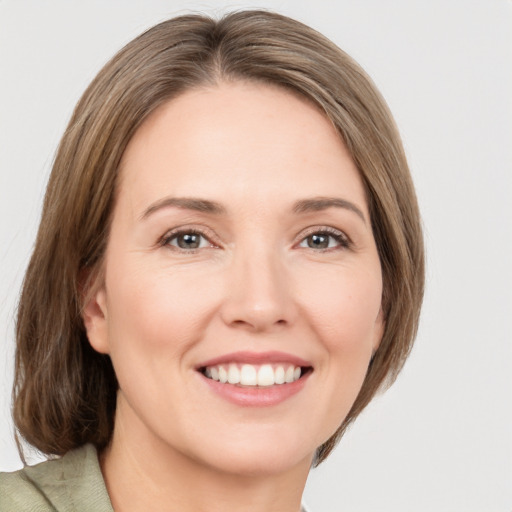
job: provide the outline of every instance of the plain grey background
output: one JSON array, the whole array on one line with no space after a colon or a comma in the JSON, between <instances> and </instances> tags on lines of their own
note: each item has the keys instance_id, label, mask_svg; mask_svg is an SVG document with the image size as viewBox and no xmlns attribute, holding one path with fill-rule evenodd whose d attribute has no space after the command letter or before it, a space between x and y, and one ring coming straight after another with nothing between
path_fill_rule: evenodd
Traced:
<instances>
[{"instance_id":1,"label":"plain grey background","mask_svg":"<svg viewBox=\"0 0 512 512\"><path fill-rule=\"evenodd\" d=\"M13 470L21 466L14 444L10 408L13 356L13 328L17 297L35 235L43 194L56 147L78 97L106 60L141 31L166 18L192 10L215 14L246 7L265 7L296 18L323 32L356 59L368 71L387 100L400 128L417 188L424 221L428 256L428 284L419 337L410 359L396 384L368 407L327 462L312 472L304 497L314 512L366 511L389 512L499 512L512 510L512 134L512 2L508 0L351 0L202 2L151 0L139 1L46 1L0 0L0 387L0 470Z\"/></svg>"}]
</instances>

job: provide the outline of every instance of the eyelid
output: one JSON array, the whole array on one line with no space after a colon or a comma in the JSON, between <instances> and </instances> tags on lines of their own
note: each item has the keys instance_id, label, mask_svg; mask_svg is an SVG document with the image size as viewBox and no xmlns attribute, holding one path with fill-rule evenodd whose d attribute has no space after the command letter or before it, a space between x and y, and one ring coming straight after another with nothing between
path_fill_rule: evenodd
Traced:
<instances>
[{"instance_id":1,"label":"eyelid","mask_svg":"<svg viewBox=\"0 0 512 512\"><path fill-rule=\"evenodd\" d=\"M158 246L163 246L170 247L174 250L179 251L182 249L170 245L169 241L181 234L191 233L203 236L211 245L209 248L212 247L217 248L221 246L217 235L209 228L205 226L193 224L175 227L165 232L159 239L157 243ZM182 250L183 252L192 253L199 250L199 249L192 249Z\"/></svg>"},{"instance_id":2,"label":"eyelid","mask_svg":"<svg viewBox=\"0 0 512 512\"><path fill-rule=\"evenodd\" d=\"M343 231L339 229L335 228L331 226L320 225L318 226L312 226L307 228L301 232L297 238L295 245L299 244L309 236L316 234L326 234L332 236L339 241L340 247L344 249L349 248L353 245L353 243L349 236ZM316 249L319 251L328 251L337 248L329 248L327 249Z\"/></svg>"}]
</instances>

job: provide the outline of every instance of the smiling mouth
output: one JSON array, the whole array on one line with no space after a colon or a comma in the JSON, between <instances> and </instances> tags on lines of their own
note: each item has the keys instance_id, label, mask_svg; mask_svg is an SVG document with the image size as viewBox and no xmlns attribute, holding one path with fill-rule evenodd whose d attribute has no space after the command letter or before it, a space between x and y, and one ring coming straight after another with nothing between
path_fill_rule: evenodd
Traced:
<instances>
[{"instance_id":1,"label":"smiling mouth","mask_svg":"<svg viewBox=\"0 0 512 512\"><path fill-rule=\"evenodd\" d=\"M197 370L207 378L225 384L237 385L241 387L268 387L276 385L284 385L294 383L312 371L312 367L308 366L297 366L289 363L265 364L253 365L255 364L244 364L230 363L205 366Z\"/></svg>"}]
</instances>

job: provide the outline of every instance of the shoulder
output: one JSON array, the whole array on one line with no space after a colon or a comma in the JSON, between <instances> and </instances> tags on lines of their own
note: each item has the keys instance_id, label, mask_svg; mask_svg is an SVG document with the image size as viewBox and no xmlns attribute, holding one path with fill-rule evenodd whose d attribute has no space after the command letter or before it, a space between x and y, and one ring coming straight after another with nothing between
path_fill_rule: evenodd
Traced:
<instances>
[{"instance_id":1,"label":"shoulder","mask_svg":"<svg viewBox=\"0 0 512 512\"><path fill-rule=\"evenodd\" d=\"M48 501L45 497L44 493L35 485L30 480L23 469L12 473L0 473L0 498L1 510L10 511L52 511L57 510Z\"/></svg>"},{"instance_id":2,"label":"shoulder","mask_svg":"<svg viewBox=\"0 0 512 512\"><path fill-rule=\"evenodd\" d=\"M113 512L101 473L95 448L89 444L81 448L69 452L62 458L44 462L34 466L28 466L18 471L11 473L0 473L0 497L1 509L7 511L57 511L71 511L75 510Z\"/></svg>"}]
</instances>

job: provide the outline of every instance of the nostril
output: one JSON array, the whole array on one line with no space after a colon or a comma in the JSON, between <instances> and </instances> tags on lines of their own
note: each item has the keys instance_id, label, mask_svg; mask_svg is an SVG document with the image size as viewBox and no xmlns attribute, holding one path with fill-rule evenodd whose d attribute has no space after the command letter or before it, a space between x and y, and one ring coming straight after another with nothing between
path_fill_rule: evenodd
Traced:
<instances>
[{"instance_id":1,"label":"nostril","mask_svg":"<svg viewBox=\"0 0 512 512\"><path fill-rule=\"evenodd\" d=\"M249 317L246 319L236 319L231 321L231 325L235 327L239 327L248 329L252 331L263 331L273 327L271 326L284 326L288 325L288 321L284 319L279 319L273 322L272 319L259 316Z\"/></svg>"}]
</instances>

